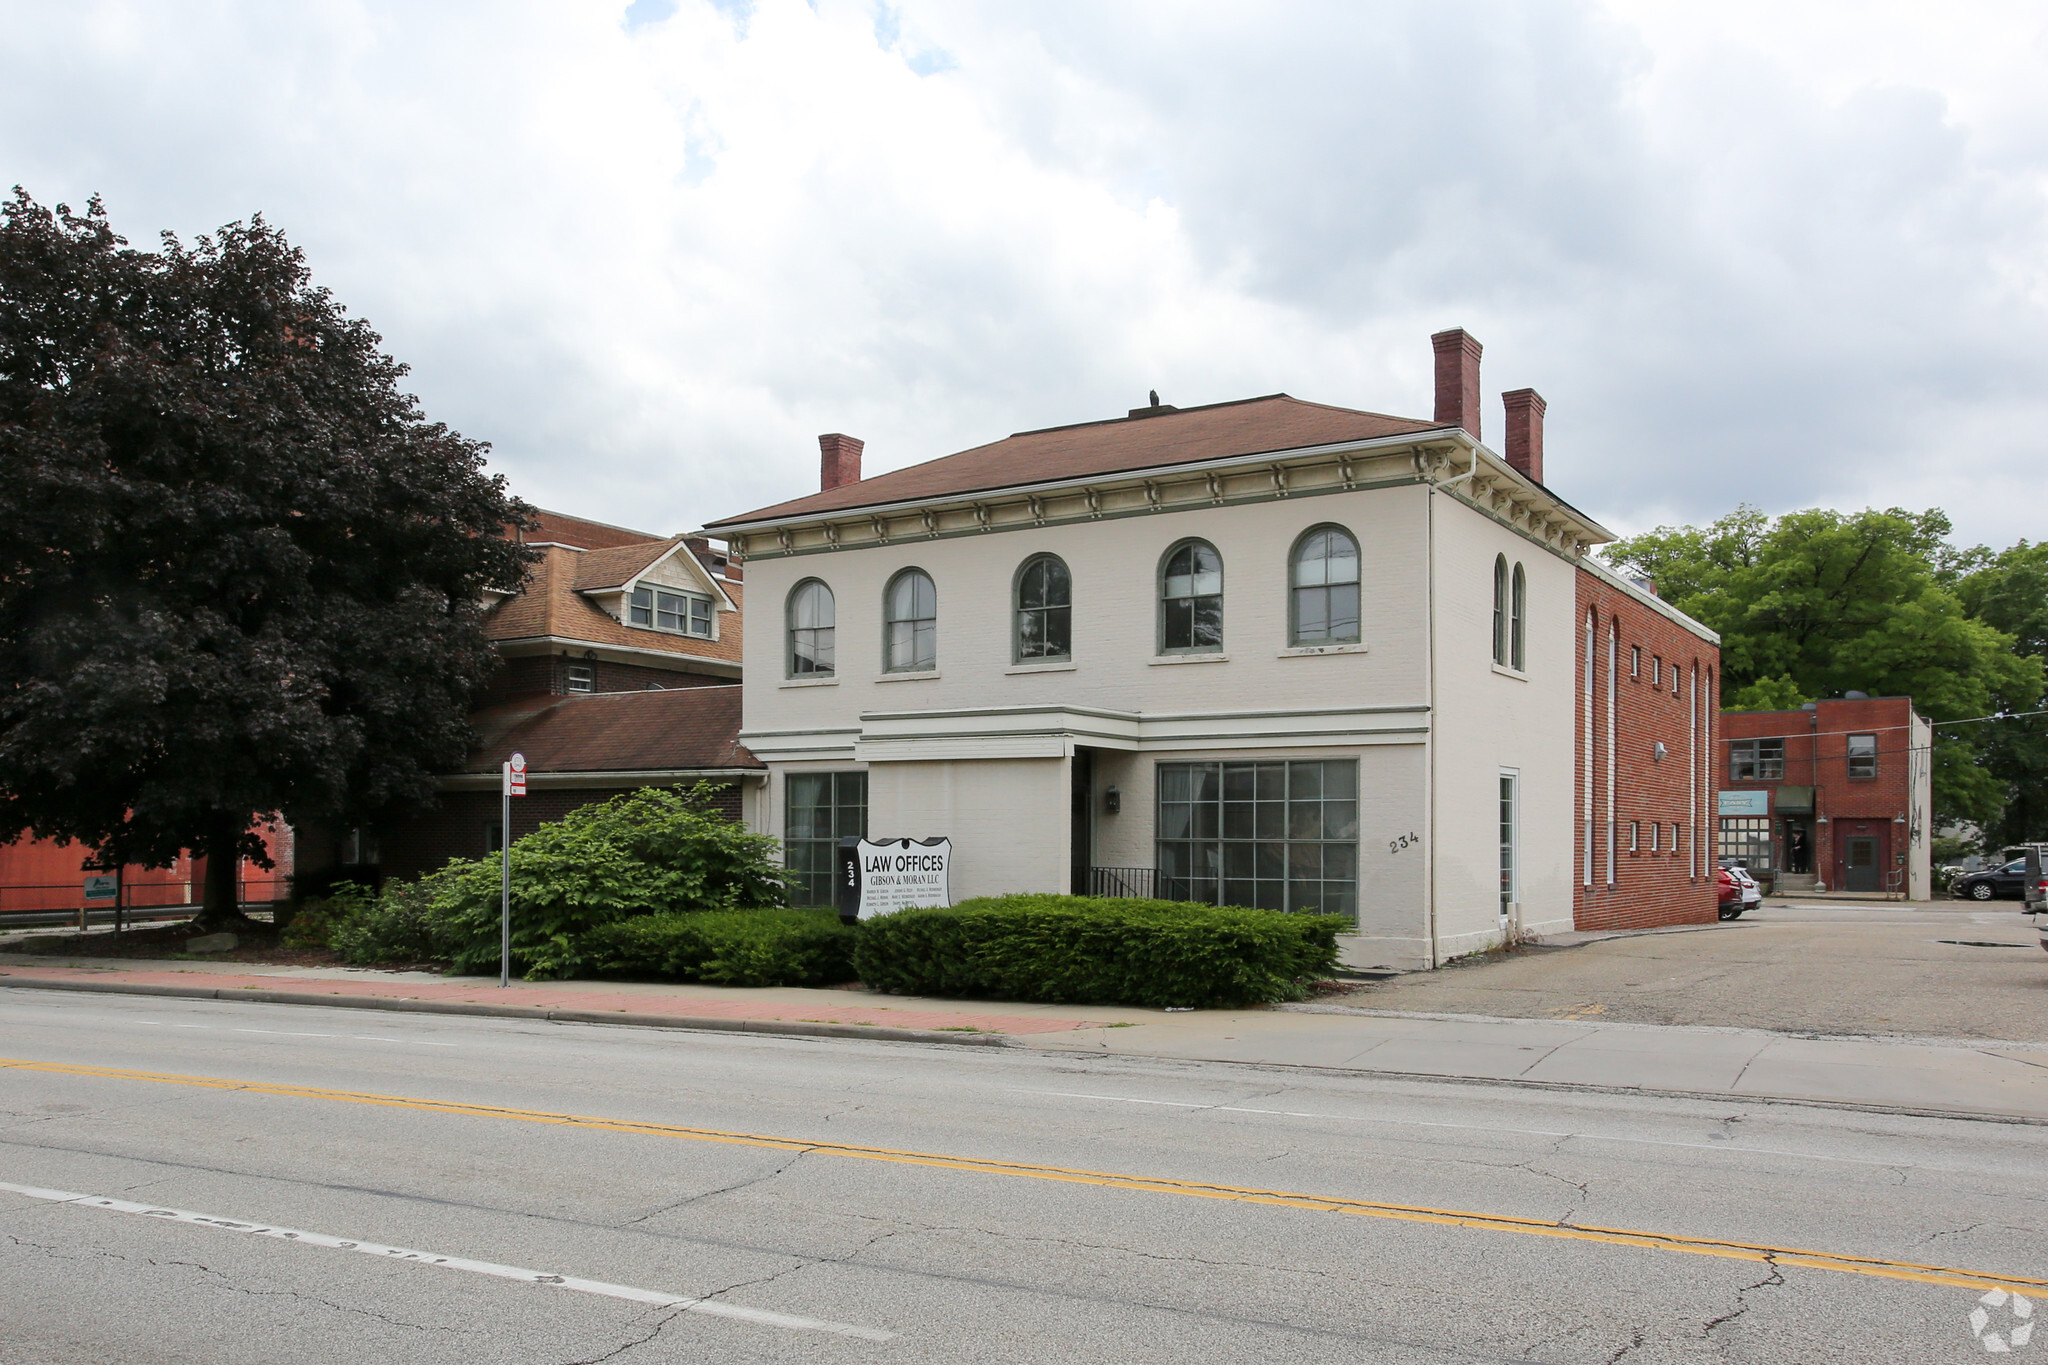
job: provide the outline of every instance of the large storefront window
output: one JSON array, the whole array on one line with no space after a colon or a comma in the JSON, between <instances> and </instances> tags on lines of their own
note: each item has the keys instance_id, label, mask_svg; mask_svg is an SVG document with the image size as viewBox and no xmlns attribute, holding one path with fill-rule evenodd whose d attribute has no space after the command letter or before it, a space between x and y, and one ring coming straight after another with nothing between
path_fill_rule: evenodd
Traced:
<instances>
[{"instance_id":1,"label":"large storefront window","mask_svg":"<svg viewBox=\"0 0 2048 1365\"><path fill-rule=\"evenodd\" d=\"M1158 894L1168 899L1357 917L1357 764L1351 760L1161 764L1158 770Z\"/></svg>"},{"instance_id":2,"label":"large storefront window","mask_svg":"<svg viewBox=\"0 0 2048 1365\"><path fill-rule=\"evenodd\" d=\"M1719 858L1732 861L1752 871L1773 870L1772 819L1762 816L1748 817L1724 816L1719 819Z\"/></svg>"},{"instance_id":3,"label":"large storefront window","mask_svg":"<svg viewBox=\"0 0 2048 1365\"><path fill-rule=\"evenodd\" d=\"M838 839L866 834L867 773L863 772L831 773L793 773L786 778L785 865L798 879L791 893L793 903L804 905L832 905Z\"/></svg>"}]
</instances>

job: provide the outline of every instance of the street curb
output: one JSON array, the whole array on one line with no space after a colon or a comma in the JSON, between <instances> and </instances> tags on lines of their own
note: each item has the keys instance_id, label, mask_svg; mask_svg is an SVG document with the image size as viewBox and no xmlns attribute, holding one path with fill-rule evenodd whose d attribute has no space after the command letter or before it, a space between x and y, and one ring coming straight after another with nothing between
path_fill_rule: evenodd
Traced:
<instances>
[{"instance_id":1,"label":"street curb","mask_svg":"<svg viewBox=\"0 0 2048 1365\"><path fill-rule=\"evenodd\" d=\"M375 1010L509 1018L546 1022L593 1024L694 1031L734 1032L806 1037L847 1038L988 1047L1011 1047L1011 1036L999 1033L972 1033L822 1022L745 1019L711 1016L679 1016L377 997L351 997L306 992L235 988L216 988L95 981L0 977L0 987Z\"/></svg>"}]
</instances>

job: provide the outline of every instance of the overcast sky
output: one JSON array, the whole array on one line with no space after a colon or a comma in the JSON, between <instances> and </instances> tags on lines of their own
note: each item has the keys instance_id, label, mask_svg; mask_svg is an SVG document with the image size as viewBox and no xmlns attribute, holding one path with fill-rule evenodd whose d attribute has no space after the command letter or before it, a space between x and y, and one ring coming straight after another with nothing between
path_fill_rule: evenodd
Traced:
<instances>
[{"instance_id":1,"label":"overcast sky","mask_svg":"<svg viewBox=\"0 0 2048 1365\"><path fill-rule=\"evenodd\" d=\"M494 464L539 505L667 532L814 490L820 431L862 436L873 473L1027 429L1122 414L1152 389L1183 406L1269 393L1428 418L1430 332L1462 324L1485 342L1486 438L1500 436L1499 392L1534 385L1549 399L1548 483L1618 532L1710 518L1734 506L1945 506L1966 542L2043 538L2048 466L2048 10L2037 4L1557 3L877 3L873 0L496 0L472 5L348 0L0 0L0 176L48 203L102 193L118 229L139 243L263 212L307 251L318 279L381 331L431 415L494 445Z\"/></svg>"}]
</instances>

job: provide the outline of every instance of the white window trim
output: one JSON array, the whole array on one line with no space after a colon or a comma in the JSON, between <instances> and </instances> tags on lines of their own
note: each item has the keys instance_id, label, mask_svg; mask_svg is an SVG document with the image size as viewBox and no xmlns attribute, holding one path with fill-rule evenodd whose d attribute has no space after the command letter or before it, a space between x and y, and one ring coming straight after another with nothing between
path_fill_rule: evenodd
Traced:
<instances>
[{"instance_id":1,"label":"white window trim","mask_svg":"<svg viewBox=\"0 0 2048 1365\"><path fill-rule=\"evenodd\" d=\"M635 581L626 587L621 596L623 610L622 623L635 630L645 630L670 636L718 642L720 632L720 606L717 599L706 593L659 584ZM663 592L690 602L701 602L708 607L708 634L687 629L677 630L659 625L659 596ZM634 594L644 589L649 592L650 623L642 624L633 620Z\"/></svg>"},{"instance_id":2,"label":"white window trim","mask_svg":"<svg viewBox=\"0 0 2048 1365\"><path fill-rule=\"evenodd\" d=\"M1509 869L1508 904L1512 909L1499 912L1503 921L1519 911L1522 887L1521 818L1521 789L1519 768L1500 767L1496 778L1512 782L1512 792L1510 800L1510 832L1507 846ZM1498 799L1496 792L1496 815Z\"/></svg>"}]
</instances>

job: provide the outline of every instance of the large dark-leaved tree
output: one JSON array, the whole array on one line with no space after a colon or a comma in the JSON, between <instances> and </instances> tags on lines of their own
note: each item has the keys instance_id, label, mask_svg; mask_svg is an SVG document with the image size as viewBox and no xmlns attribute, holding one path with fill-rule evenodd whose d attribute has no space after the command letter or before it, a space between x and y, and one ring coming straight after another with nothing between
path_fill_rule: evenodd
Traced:
<instances>
[{"instance_id":1,"label":"large dark-leaved tree","mask_svg":"<svg viewBox=\"0 0 2048 1365\"><path fill-rule=\"evenodd\" d=\"M22 830L87 844L102 865L167 865L186 849L208 857L201 921L234 920L239 860L265 857L259 829L267 821L375 822L430 799L433 772L463 757L470 696L493 662L480 622L488 593L520 584L527 554L503 533L529 514L483 466L484 446L425 419L376 333L313 284L302 254L259 217L185 244L166 233L157 251L130 248L95 200L83 214L45 209L18 188L0 214L0 838Z\"/></svg>"}]
</instances>

